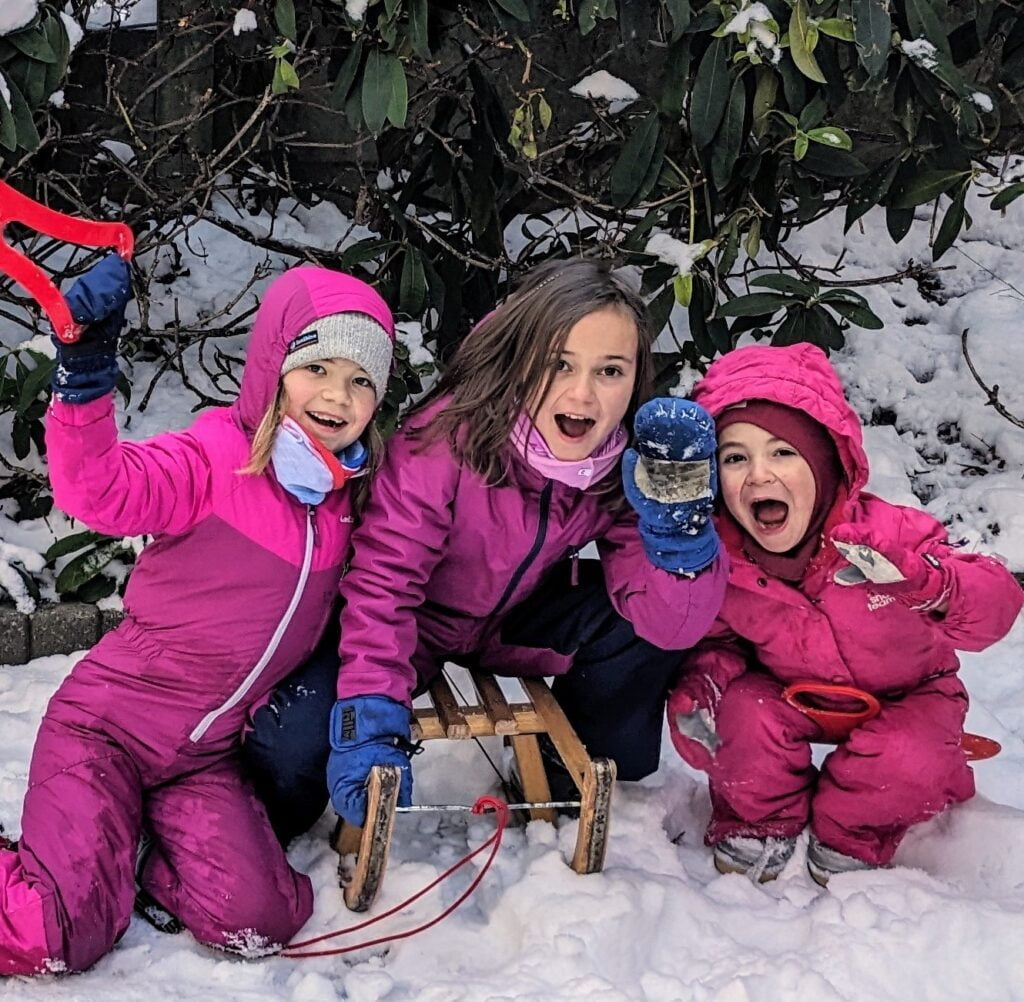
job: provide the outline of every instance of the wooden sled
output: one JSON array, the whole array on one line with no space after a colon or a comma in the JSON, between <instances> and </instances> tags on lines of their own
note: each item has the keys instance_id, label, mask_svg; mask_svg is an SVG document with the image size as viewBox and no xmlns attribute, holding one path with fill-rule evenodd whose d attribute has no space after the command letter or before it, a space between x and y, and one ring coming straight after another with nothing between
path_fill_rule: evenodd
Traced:
<instances>
[{"instance_id":1,"label":"wooden sled","mask_svg":"<svg viewBox=\"0 0 1024 1002\"><path fill-rule=\"evenodd\" d=\"M473 671L471 676L477 700L473 705L461 706L443 672L429 688L430 707L414 710L413 740L451 739L459 740L492 735L507 737L514 752L526 802L549 803L551 796L536 735L547 734L581 793L579 827L571 867L580 874L600 872L605 859L615 767L614 762L605 758L591 758L542 678L518 678L529 702L509 703L493 675ZM389 853L399 786L399 771L394 765L373 768L368 785L367 825L361 829L340 823L333 846L340 856L339 874L347 907L354 911L368 911L379 891ZM554 808L530 808L530 819L557 822ZM355 866L347 866L347 857L355 854Z\"/></svg>"}]
</instances>

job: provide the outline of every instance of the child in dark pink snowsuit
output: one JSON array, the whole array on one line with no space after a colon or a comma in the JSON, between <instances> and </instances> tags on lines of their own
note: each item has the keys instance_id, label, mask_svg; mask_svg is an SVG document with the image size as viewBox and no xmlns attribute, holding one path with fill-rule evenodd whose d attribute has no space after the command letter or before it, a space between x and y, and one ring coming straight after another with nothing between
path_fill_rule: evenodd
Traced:
<instances>
[{"instance_id":1,"label":"child in dark pink snowsuit","mask_svg":"<svg viewBox=\"0 0 1024 1002\"><path fill-rule=\"evenodd\" d=\"M255 321L238 399L231 407L207 410L189 429L135 443L118 441L113 402L117 340L129 294L128 267L114 256L81 278L67 298L76 322L89 325L78 345L60 346L46 437L56 504L97 531L118 535L153 534L132 573L125 597L126 620L80 660L49 703L33 752L19 845L0 850L0 975L85 969L109 950L128 927L136 890L136 854L144 825L154 846L138 876L140 887L205 943L251 956L273 951L293 937L313 910L310 880L291 868L250 785L242 776L238 752L246 712L312 651L332 611L354 521L353 490L344 483L374 466L371 418L386 386L394 338L392 314L374 289L351 277L318 268L294 268L269 286Z\"/></svg>"},{"instance_id":2,"label":"child in dark pink snowsuit","mask_svg":"<svg viewBox=\"0 0 1024 1002\"><path fill-rule=\"evenodd\" d=\"M781 872L805 826L811 825L807 865L820 884L833 873L888 864L907 829L974 795L974 778L961 745L967 702L955 650L981 651L1007 634L1022 604L1021 588L996 559L956 549L940 523L920 510L887 503L863 490L869 474L860 425L824 352L805 344L783 348L747 347L714 362L692 396L716 418L720 477L719 532L732 560L728 591L715 628L691 654L668 704L670 734L684 760L709 773L713 813L706 835L720 870L771 879ZM785 686L807 682L854 686L879 698L880 713L858 726L814 769L811 744L823 737L817 722L782 698ZM863 705L827 702L834 710Z\"/></svg>"}]
</instances>

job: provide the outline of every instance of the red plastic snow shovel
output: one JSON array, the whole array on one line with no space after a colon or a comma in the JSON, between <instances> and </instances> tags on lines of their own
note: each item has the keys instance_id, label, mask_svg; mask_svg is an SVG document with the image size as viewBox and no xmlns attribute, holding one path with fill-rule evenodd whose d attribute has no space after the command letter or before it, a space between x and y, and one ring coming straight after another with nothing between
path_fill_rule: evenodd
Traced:
<instances>
[{"instance_id":1,"label":"red plastic snow shovel","mask_svg":"<svg viewBox=\"0 0 1024 1002\"><path fill-rule=\"evenodd\" d=\"M71 318L66 301L47 274L23 254L8 245L3 232L8 223L15 222L29 227L42 234L67 242L89 247L113 247L122 258L130 261L134 247L134 237L130 227L121 223L95 222L74 217L49 208L27 197L0 180L0 270L24 288L37 301L49 318L58 339L66 343L76 342L84 329Z\"/></svg>"},{"instance_id":2,"label":"red plastic snow shovel","mask_svg":"<svg viewBox=\"0 0 1024 1002\"><path fill-rule=\"evenodd\" d=\"M877 715L880 710L879 700L871 694L856 687L823 683L809 682L792 684L784 689L783 697L790 705L799 710L817 723L822 732L819 740L824 743L839 743L847 739L856 727ZM993 758L1001 749L1001 745L993 739L972 733L963 733L961 745L969 762Z\"/></svg>"}]
</instances>

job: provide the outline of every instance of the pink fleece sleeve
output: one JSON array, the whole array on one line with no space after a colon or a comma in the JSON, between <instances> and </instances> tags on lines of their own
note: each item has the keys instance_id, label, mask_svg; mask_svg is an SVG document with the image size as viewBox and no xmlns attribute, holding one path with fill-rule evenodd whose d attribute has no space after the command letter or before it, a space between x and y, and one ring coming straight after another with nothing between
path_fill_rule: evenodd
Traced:
<instances>
[{"instance_id":1,"label":"pink fleece sleeve","mask_svg":"<svg viewBox=\"0 0 1024 1002\"><path fill-rule=\"evenodd\" d=\"M729 566L728 558L723 548L709 567L692 578L667 572L654 566L646 557L633 512L625 512L598 543L607 589L616 611L630 621L639 636L663 650L690 648L704 636L714 621L724 598Z\"/></svg>"},{"instance_id":2,"label":"pink fleece sleeve","mask_svg":"<svg viewBox=\"0 0 1024 1002\"><path fill-rule=\"evenodd\" d=\"M179 535L197 522L209 510L211 482L208 457L189 432L164 434L140 443L118 441L112 394L90 403L73 405L54 399L47 416L46 441L49 472L56 506L94 530L111 535L136 535L163 532Z\"/></svg>"},{"instance_id":3,"label":"pink fleece sleeve","mask_svg":"<svg viewBox=\"0 0 1024 1002\"><path fill-rule=\"evenodd\" d=\"M461 472L443 443L432 444L425 452L415 452L408 438L400 433L389 441L386 463L374 478L370 499L352 540L353 560L340 588L344 603L341 618L340 671L338 681L338 698L360 695L383 695L409 705L417 678L412 662L418 641L416 612L424 601L426 585L443 554L453 519L452 506Z\"/></svg>"},{"instance_id":4,"label":"pink fleece sleeve","mask_svg":"<svg viewBox=\"0 0 1024 1002\"><path fill-rule=\"evenodd\" d=\"M958 651L982 651L1006 635L1024 604L1024 591L1006 568L995 558L981 554L965 552L950 544L945 528L930 515L915 508L901 508L900 513L899 540L901 544L922 555L926 553L936 558L948 573L948 609L944 616L935 618L936 625Z\"/></svg>"}]
</instances>

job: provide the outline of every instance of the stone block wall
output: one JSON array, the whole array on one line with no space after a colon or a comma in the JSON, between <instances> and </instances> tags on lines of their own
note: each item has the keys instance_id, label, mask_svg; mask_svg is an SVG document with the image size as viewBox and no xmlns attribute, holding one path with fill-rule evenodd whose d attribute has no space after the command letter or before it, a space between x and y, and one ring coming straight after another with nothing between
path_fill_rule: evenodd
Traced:
<instances>
[{"instance_id":1,"label":"stone block wall","mask_svg":"<svg viewBox=\"0 0 1024 1002\"><path fill-rule=\"evenodd\" d=\"M0 604L0 666L23 664L35 658L58 654L64 655L91 647L103 634L120 623L124 613L114 610L99 610L93 605L81 603L43 604L32 614L19 613L12 605Z\"/></svg>"}]
</instances>

